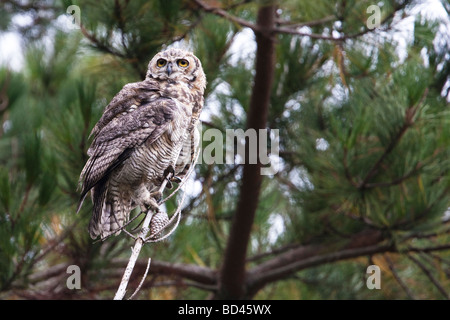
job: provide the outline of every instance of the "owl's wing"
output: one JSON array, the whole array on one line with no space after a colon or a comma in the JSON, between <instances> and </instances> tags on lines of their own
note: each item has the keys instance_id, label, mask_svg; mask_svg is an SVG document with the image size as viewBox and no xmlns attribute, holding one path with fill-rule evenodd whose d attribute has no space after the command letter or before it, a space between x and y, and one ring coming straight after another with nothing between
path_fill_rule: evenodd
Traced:
<instances>
[{"instance_id":1,"label":"owl's wing","mask_svg":"<svg viewBox=\"0 0 450 320\"><path fill-rule=\"evenodd\" d=\"M127 111L133 104L139 106L155 100L159 95L159 83L152 79L147 79L141 82L139 82L126 84L114 97L105 109L102 116L92 130L90 136L96 137L100 130L105 126L114 118L120 114Z\"/></svg>"},{"instance_id":2,"label":"owl's wing","mask_svg":"<svg viewBox=\"0 0 450 320\"><path fill-rule=\"evenodd\" d=\"M174 99L161 97L155 92L153 98L148 94L145 96L149 98L139 100L140 106L136 105L136 89L128 90L124 87L118 95L122 97L119 99L114 98L105 110L105 112L93 130L94 139L88 151L90 157L82 171L80 178L82 185L81 197L77 211L79 210L87 193L102 179L106 178L110 173L116 167L129 157L134 147L141 145L145 142L152 143L162 135L168 129L174 118L181 113L187 112L185 106ZM118 100L120 105L116 106ZM116 103L115 107L110 105ZM125 103L128 107L124 107Z\"/></svg>"}]
</instances>

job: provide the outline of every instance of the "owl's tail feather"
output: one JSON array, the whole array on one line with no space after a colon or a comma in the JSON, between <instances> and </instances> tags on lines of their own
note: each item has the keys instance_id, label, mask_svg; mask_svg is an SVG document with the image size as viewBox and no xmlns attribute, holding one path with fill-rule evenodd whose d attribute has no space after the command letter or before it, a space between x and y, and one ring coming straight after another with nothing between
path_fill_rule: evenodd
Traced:
<instances>
[{"instance_id":1,"label":"owl's tail feather","mask_svg":"<svg viewBox=\"0 0 450 320\"><path fill-rule=\"evenodd\" d=\"M100 190L98 198L94 196L94 208L92 217L89 226L89 231L91 238L96 239L99 235L104 238L113 234L117 235L120 234L122 228L128 219L129 212L131 208L124 203L124 201L117 196L113 195L106 187L105 190Z\"/></svg>"},{"instance_id":2,"label":"owl's tail feather","mask_svg":"<svg viewBox=\"0 0 450 320\"><path fill-rule=\"evenodd\" d=\"M89 232L92 239L94 239L102 233L101 225L100 222L103 215L104 208L107 207L103 204L105 203L106 195L108 190L107 185L107 180L101 179L98 184L94 186L91 190L91 195L93 203L93 211L91 219L89 225Z\"/></svg>"}]
</instances>

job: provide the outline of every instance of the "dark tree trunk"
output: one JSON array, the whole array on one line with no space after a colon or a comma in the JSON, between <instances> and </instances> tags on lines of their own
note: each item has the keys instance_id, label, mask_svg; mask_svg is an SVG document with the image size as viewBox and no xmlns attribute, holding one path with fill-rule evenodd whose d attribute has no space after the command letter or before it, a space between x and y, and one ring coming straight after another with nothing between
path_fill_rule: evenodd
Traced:
<instances>
[{"instance_id":1,"label":"dark tree trunk","mask_svg":"<svg viewBox=\"0 0 450 320\"><path fill-rule=\"evenodd\" d=\"M244 165L243 176L238 204L232 223L223 263L219 278L219 290L215 298L224 299L239 299L246 298L245 280L246 274L246 255L252 226L257 208L262 179L259 155L257 164L249 164L248 157L249 149L247 145L246 150L247 160ZM274 53L275 46L272 32L275 20L276 6L266 6L260 8L258 12L256 38L257 45L256 60L256 72L247 120L247 129L265 129L267 121L269 104L274 72Z\"/></svg>"}]
</instances>

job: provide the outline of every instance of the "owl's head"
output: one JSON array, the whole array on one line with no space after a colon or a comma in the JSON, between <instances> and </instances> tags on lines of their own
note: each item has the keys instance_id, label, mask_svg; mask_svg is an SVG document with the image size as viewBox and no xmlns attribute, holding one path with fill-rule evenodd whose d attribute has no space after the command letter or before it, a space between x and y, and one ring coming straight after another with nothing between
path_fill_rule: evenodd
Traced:
<instances>
[{"instance_id":1,"label":"owl's head","mask_svg":"<svg viewBox=\"0 0 450 320\"><path fill-rule=\"evenodd\" d=\"M181 81L186 83L191 87L195 87L203 91L206 85L206 78L200 61L193 53L180 49L173 49L173 48L157 53L152 59L149 64L146 77L162 80L175 83Z\"/></svg>"}]
</instances>

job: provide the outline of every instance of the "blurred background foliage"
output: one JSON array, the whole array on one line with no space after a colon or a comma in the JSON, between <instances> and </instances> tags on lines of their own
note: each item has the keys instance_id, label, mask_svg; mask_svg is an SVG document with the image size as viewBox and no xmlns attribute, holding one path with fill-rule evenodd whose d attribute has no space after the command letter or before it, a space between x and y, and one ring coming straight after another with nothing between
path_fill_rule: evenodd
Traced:
<instances>
[{"instance_id":1,"label":"blurred background foliage","mask_svg":"<svg viewBox=\"0 0 450 320\"><path fill-rule=\"evenodd\" d=\"M450 216L449 212L450 170L450 35L449 4L445 1L378 1L382 14L380 28L368 30L366 26L368 1L344 0L286 1L276 1L278 25L321 37L276 32L276 62L267 127L279 130L280 152L271 159L278 162L278 172L264 178L248 251L248 270L296 246L318 246L317 255L351 247L356 235L375 230L395 249L375 254L367 254L295 270L283 278L266 284L254 297L264 299L440 299L450 296ZM101 243L89 239L87 227L92 207L88 203L76 214L78 176L87 158L88 136L106 105L125 83L143 80L149 59L156 53L170 45L190 49L201 59L208 81L202 129L216 128L220 130L245 128L254 75L255 41L252 31L231 20L206 11L195 1L182 0L34 1L1 1L0 34L13 33L21 39L23 61L18 69L3 61L0 73L0 298L38 298L108 299L114 296L133 241L123 234ZM165 242L145 246L141 257L144 264L147 257L164 262L220 269L233 213L237 205L242 168L240 164L202 164L197 165L194 179L189 183L182 221L175 233ZM178 275L151 270L139 299L206 299L214 289L187 281ZM203 2L242 20L255 22L257 10L265 1L211 0ZM382 273L382 290L369 290L366 286L366 267L372 264L380 266ZM82 272L82 290L70 290L66 287L67 265L79 265ZM73 29L65 8L73 4L81 9L81 28ZM8 44L3 36L0 40L0 50L6 50ZM175 207L175 200L166 204L169 212ZM143 273L137 271L135 286Z\"/></svg>"}]
</instances>

